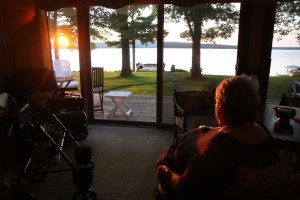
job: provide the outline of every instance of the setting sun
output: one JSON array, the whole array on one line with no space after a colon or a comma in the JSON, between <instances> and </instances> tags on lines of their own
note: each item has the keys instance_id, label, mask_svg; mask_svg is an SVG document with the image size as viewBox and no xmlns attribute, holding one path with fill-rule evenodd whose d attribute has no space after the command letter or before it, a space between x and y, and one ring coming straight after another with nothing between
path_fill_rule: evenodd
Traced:
<instances>
[{"instance_id":1,"label":"setting sun","mask_svg":"<svg viewBox=\"0 0 300 200\"><path fill-rule=\"evenodd\" d=\"M67 47L69 45L69 41L66 37L62 36L58 39L58 41L60 45L60 46L65 47Z\"/></svg>"}]
</instances>

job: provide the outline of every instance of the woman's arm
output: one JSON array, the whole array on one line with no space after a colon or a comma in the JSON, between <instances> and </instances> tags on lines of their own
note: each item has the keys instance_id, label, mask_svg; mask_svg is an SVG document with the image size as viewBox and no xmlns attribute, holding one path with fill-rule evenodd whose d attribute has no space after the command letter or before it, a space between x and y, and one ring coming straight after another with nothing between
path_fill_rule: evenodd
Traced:
<instances>
[{"instance_id":1,"label":"woman's arm","mask_svg":"<svg viewBox=\"0 0 300 200\"><path fill-rule=\"evenodd\" d=\"M165 159L168 154L168 149L164 151L156 162L156 168L161 165L164 165L165 163Z\"/></svg>"},{"instance_id":2,"label":"woman's arm","mask_svg":"<svg viewBox=\"0 0 300 200\"><path fill-rule=\"evenodd\" d=\"M171 186L171 187L174 191L178 191L178 181L180 177L181 176L174 172L165 165L160 165L159 167L158 165L156 172L159 183L163 185L167 185Z\"/></svg>"}]
</instances>

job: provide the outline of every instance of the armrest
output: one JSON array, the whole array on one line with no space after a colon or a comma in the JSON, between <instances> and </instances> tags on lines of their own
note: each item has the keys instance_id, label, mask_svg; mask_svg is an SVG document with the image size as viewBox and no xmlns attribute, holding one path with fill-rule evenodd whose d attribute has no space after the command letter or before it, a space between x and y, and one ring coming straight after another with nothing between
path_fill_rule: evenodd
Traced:
<instances>
[{"instance_id":1,"label":"armrest","mask_svg":"<svg viewBox=\"0 0 300 200\"><path fill-rule=\"evenodd\" d=\"M174 102L175 111L174 113L175 117L174 115L174 121L176 117L182 117L183 119L183 121L182 128L179 129L183 129L180 131L185 132L187 129L187 120L189 113L182 108L178 103L175 97ZM176 121L175 124L176 126Z\"/></svg>"},{"instance_id":2,"label":"armrest","mask_svg":"<svg viewBox=\"0 0 300 200\"><path fill-rule=\"evenodd\" d=\"M174 102L175 109L179 114L184 115L184 113L185 111L181 108L176 99L175 97Z\"/></svg>"}]
</instances>

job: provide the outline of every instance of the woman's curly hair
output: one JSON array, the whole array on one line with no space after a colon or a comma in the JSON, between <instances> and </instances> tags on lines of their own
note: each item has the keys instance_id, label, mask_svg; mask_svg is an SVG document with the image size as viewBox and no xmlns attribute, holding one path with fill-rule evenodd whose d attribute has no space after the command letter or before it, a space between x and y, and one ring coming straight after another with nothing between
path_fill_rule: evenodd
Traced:
<instances>
[{"instance_id":1,"label":"woman's curly hair","mask_svg":"<svg viewBox=\"0 0 300 200\"><path fill-rule=\"evenodd\" d=\"M253 75L249 76L244 74L242 75L236 76L223 80L217 88L216 91L216 104L222 105L227 118L227 122L231 125L239 125L245 122L254 122L257 118L258 113L261 102L259 94L259 83L257 77Z\"/></svg>"}]
</instances>

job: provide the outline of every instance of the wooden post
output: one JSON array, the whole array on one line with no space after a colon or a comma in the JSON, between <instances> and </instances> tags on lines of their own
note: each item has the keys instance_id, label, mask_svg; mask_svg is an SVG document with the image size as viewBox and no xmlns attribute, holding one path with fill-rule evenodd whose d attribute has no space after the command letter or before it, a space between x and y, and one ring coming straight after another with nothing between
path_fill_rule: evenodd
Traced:
<instances>
[{"instance_id":1,"label":"wooden post","mask_svg":"<svg viewBox=\"0 0 300 200\"><path fill-rule=\"evenodd\" d=\"M272 49L273 33L275 17L276 7L276 2L267 4L259 3L256 4L252 3L248 3L244 2L246 3L241 3L240 16L238 47L237 67L236 72L237 75L244 74L253 74L257 75L260 83L260 93L262 104L265 104L267 99L267 95L269 76L271 64L271 57Z\"/></svg>"}]
</instances>

